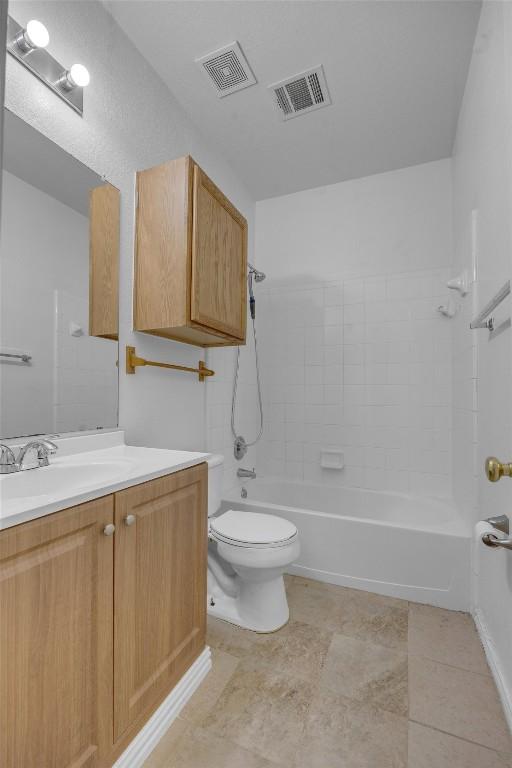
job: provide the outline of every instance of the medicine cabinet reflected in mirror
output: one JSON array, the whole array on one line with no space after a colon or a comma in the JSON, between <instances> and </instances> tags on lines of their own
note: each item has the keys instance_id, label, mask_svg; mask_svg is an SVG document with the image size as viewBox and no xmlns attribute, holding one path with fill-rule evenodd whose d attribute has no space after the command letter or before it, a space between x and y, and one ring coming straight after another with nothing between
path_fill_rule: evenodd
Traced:
<instances>
[{"instance_id":1,"label":"medicine cabinet reflected in mirror","mask_svg":"<svg viewBox=\"0 0 512 768\"><path fill-rule=\"evenodd\" d=\"M118 190L5 108L0 233L0 438L98 429L118 426L118 306L119 194Z\"/></svg>"}]
</instances>

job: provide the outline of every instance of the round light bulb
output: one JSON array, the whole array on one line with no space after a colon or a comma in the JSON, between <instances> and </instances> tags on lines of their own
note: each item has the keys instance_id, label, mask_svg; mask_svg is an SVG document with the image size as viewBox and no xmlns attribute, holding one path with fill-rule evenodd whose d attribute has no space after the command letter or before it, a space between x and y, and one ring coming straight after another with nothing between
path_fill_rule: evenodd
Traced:
<instances>
[{"instance_id":1,"label":"round light bulb","mask_svg":"<svg viewBox=\"0 0 512 768\"><path fill-rule=\"evenodd\" d=\"M73 64L67 74L68 82L74 87L81 87L83 88L89 85L90 81L90 77L89 73L87 69L84 65L78 64Z\"/></svg>"},{"instance_id":2,"label":"round light bulb","mask_svg":"<svg viewBox=\"0 0 512 768\"><path fill-rule=\"evenodd\" d=\"M46 48L49 42L49 34L47 28L40 21L33 19L28 22L24 35L26 41L31 48Z\"/></svg>"}]
</instances>

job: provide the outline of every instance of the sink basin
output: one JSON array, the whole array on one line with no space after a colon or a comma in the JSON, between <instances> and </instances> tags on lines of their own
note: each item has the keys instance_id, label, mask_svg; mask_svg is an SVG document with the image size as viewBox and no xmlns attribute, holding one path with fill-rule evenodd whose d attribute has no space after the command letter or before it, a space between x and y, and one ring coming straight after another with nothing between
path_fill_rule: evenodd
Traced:
<instances>
[{"instance_id":1,"label":"sink basin","mask_svg":"<svg viewBox=\"0 0 512 768\"><path fill-rule=\"evenodd\" d=\"M5 501L32 498L50 497L59 492L82 490L103 482L108 483L115 482L124 477L133 466L133 462L120 460L104 462L53 464L48 467L33 469L2 476L0 487L0 500Z\"/></svg>"},{"instance_id":2,"label":"sink basin","mask_svg":"<svg viewBox=\"0 0 512 768\"><path fill-rule=\"evenodd\" d=\"M128 446L111 435L100 436L70 437L68 446L63 439L63 448L70 448L70 452L50 457L50 466L37 468L0 476L0 530L4 529L78 505L106 495L112 494L134 485L152 480L204 462L208 454L185 451ZM90 450L73 450L80 444Z\"/></svg>"}]
</instances>

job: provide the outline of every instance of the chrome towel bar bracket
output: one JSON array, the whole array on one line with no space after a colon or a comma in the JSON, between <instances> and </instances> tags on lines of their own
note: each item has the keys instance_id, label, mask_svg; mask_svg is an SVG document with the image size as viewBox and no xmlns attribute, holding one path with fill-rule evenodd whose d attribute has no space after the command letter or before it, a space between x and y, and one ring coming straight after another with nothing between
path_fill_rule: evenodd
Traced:
<instances>
[{"instance_id":1,"label":"chrome towel bar bracket","mask_svg":"<svg viewBox=\"0 0 512 768\"><path fill-rule=\"evenodd\" d=\"M500 539L495 535L491 533L485 533L482 537L482 541L485 545L493 548L500 547L508 549L512 549L512 538Z\"/></svg>"},{"instance_id":2,"label":"chrome towel bar bracket","mask_svg":"<svg viewBox=\"0 0 512 768\"><path fill-rule=\"evenodd\" d=\"M487 532L482 535L482 542L487 546L493 548L501 548L512 549L512 538L501 539L496 535L491 532ZM487 522L497 530L504 534L509 535L510 525L509 518L505 515L501 515L487 518L485 522Z\"/></svg>"},{"instance_id":3,"label":"chrome towel bar bracket","mask_svg":"<svg viewBox=\"0 0 512 768\"><path fill-rule=\"evenodd\" d=\"M511 292L510 280L508 280L489 302L485 306L482 310L470 323L470 329L475 330L475 329L486 328L490 331L493 331L495 326L494 318L490 315L496 308Z\"/></svg>"},{"instance_id":4,"label":"chrome towel bar bracket","mask_svg":"<svg viewBox=\"0 0 512 768\"><path fill-rule=\"evenodd\" d=\"M0 357L3 357L13 359L18 359L25 363L29 363L32 359L31 355L25 354L15 354L3 352L0 352Z\"/></svg>"}]
</instances>

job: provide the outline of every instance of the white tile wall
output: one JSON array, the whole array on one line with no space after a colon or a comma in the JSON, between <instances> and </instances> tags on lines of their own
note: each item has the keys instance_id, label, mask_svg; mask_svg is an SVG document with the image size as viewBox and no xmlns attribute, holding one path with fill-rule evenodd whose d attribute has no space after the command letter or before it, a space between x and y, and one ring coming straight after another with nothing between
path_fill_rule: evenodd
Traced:
<instances>
[{"instance_id":1,"label":"white tile wall","mask_svg":"<svg viewBox=\"0 0 512 768\"><path fill-rule=\"evenodd\" d=\"M477 519L478 477L482 470L478 458L478 336L483 331L472 331L469 327L470 322L480 309L476 295L476 284L471 280L469 293L465 297L456 299L458 311L453 324L454 341L452 366L453 406L452 418L453 422L453 494L459 508L467 511L473 521ZM471 274L470 250L464 255L469 258L461 259L454 269L454 274L466 267Z\"/></svg>"},{"instance_id":2,"label":"white tile wall","mask_svg":"<svg viewBox=\"0 0 512 768\"><path fill-rule=\"evenodd\" d=\"M237 348L225 347L207 349L206 355L207 365L215 371L215 376L206 380L206 400L207 450L213 453L220 453L224 455L224 486L227 491L236 483L236 470L239 466L251 468L256 464L255 448L249 448L247 455L240 463L235 460L233 452L233 437L231 429L231 408ZM240 348L240 368L235 425L237 432L248 441L254 440L258 434L260 424L257 402L257 389L255 383L254 348L251 322L248 318L247 333L247 345Z\"/></svg>"},{"instance_id":3,"label":"white tile wall","mask_svg":"<svg viewBox=\"0 0 512 768\"><path fill-rule=\"evenodd\" d=\"M444 160L259 202L256 208L256 265L268 274L266 281L255 286L265 405L265 428L263 440L243 463L257 470L310 482L324 482L445 496L451 493L451 446L452 412L451 361L453 322L439 316L435 308L447 299L446 279L451 276L452 248L452 213L451 162ZM208 449L223 451L227 460L226 487L235 482L229 419L232 387L233 351L219 348L209 354L210 363L222 373L207 385ZM245 431L254 436L257 422L254 364L250 343L242 355ZM321 446L337 445L344 450L346 467L341 471L322 470L318 462Z\"/></svg>"},{"instance_id":4,"label":"white tile wall","mask_svg":"<svg viewBox=\"0 0 512 768\"><path fill-rule=\"evenodd\" d=\"M95 338L88 335L88 296L77 296L65 291L55 290L54 295L55 308L54 331L54 428L56 432L74 431L118 425L118 372L116 363L118 358L118 343L111 340ZM70 331L70 322L80 325L84 332L82 336L71 336Z\"/></svg>"},{"instance_id":5,"label":"white tile wall","mask_svg":"<svg viewBox=\"0 0 512 768\"><path fill-rule=\"evenodd\" d=\"M309 482L322 482L443 497L451 495L451 421L452 387L451 378L452 324L435 310L446 297L447 270L435 270L288 286L282 281L259 287L257 306L266 419L264 436L258 451L258 465L263 472ZM345 468L341 471L320 468L320 448L335 445L344 451Z\"/></svg>"}]
</instances>

